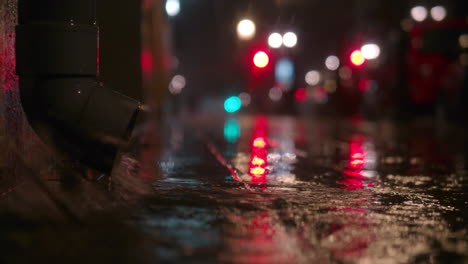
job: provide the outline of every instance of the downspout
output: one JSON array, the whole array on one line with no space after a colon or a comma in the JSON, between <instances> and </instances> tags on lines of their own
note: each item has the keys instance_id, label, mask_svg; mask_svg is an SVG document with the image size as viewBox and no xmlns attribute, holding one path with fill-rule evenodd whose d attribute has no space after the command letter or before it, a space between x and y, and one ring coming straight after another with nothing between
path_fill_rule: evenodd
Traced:
<instances>
[{"instance_id":1,"label":"downspout","mask_svg":"<svg viewBox=\"0 0 468 264\"><path fill-rule=\"evenodd\" d=\"M98 56L99 29L96 24L95 0L18 0L18 8L19 24L16 29L16 48L17 74L20 79L20 89L22 104L29 123L42 140L61 153L66 155L102 172L109 173L112 169L115 157L120 147L128 142L140 110L140 103L130 98L105 87L98 80Z\"/></svg>"}]
</instances>

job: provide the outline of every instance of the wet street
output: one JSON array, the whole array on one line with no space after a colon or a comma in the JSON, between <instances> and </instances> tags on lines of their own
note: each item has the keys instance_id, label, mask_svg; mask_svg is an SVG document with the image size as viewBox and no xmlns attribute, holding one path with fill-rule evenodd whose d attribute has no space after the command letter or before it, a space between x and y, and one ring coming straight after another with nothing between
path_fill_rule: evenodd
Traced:
<instances>
[{"instance_id":1,"label":"wet street","mask_svg":"<svg viewBox=\"0 0 468 264\"><path fill-rule=\"evenodd\" d=\"M18 156L15 170L18 175L38 173L40 181L35 177L23 176L4 193L0 206L0 243L3 252L0 257L2 263L60 262L73 263L97 262L138 263L468 263L467 219L467 137L464 131L442 124L436 127L430 122L422 121L400 124L388 121L368 122L359 117L335 120L330 119L240 115L227 118L185 118L166 120L159 153L154 146L141 144L124 154L112 177L91 178L79 173L76 177L65 176L66 168L43 168L37 172L33 165L25 165Z\"/></svg>"}]
</instances>

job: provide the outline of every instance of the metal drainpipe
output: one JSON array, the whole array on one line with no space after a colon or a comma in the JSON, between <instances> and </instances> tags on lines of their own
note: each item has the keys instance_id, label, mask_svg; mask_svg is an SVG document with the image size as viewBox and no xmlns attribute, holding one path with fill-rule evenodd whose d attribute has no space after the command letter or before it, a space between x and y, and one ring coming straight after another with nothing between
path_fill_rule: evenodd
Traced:
<instances>
[{"instance_id":1,"label":"metal drainpipe","mask_svg":"<svg viewBox=\"0 0 468 264\"><path fill-rule=\"evenodd\" d=\"M30 124L39 136L58 151L80 161L89 166L107 173L111 172L118 148L128 141L136 121L140 108L140 103L132 99L103 86L98 80L98 50L99 30L96 24L95 0L18 0L19 24L16 29L17 74L20 78L20 90L23 107Z\"/></svg>"}]
</instances>

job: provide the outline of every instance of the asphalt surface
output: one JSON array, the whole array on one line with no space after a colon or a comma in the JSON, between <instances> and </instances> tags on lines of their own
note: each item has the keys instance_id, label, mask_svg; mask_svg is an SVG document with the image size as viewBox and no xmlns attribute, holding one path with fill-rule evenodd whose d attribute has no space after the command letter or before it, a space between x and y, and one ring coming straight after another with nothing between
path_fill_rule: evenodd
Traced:
<instances>
[{"instance_id":1,"label":"asphalt surface","mask_svg":"<svg viewBox=\"0 0 468 264\"><path fill-rule=\"evenodd\" d=\"M52 167L37 161L41 155L32 155L27 159L16 150L1 159L13 160L15 165L4 163L3 175L20 175L9 181L0 204L0 263L58 262L69 263L309 263L468 263L467 215L467 134L463 130L426 120L404 123L387 121L367 122L359 118L345 120L240 115L223 118L195 118L168 119L160 130L149 126L131 149L124 153L111 178L71 166L55 159Z\"/></svg>"}]
</instances>

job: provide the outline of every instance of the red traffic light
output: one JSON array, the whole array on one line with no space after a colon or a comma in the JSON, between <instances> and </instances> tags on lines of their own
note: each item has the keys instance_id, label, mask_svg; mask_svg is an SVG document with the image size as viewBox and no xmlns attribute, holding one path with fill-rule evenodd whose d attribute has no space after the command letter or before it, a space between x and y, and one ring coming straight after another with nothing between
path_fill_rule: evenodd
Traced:
<instances>
[{"instance_id":1,"label":"red traffic light","mask_svg":"<svg viewBox=\"0 0 468 264\"><path fill-rule=\"evenodd\" d=\"M268 66L270 60L268 55L264 52L263 51L259 51L254 55L253 62L256 67L260 68L264 68Z\"/></svg>"},{"instance_id":2,"label":"red traffic light","mask_svg":"<svg viewBox=\"0 0 468 264\"><path fill-rule=\"evenodd\" d=\"M363 55L361 51L360 50L356 50L351 53L350 58L351 61L354 66L362 66L365 62L366 60Z\"/></svg>"}]
</instances>

